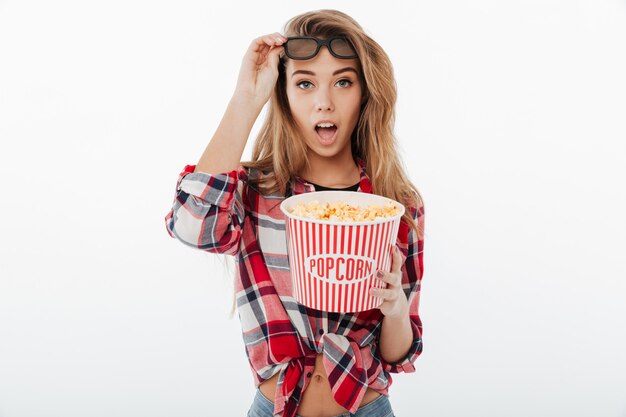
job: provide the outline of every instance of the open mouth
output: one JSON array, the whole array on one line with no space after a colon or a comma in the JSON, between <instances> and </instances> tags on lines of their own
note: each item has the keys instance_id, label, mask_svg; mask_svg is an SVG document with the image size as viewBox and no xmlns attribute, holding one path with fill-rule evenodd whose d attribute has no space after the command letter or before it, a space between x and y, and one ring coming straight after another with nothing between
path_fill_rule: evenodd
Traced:
<instances>
[{"instance_id":1,"label":"open mouth","mask_svg":"<svg viewBox=\"0 0 626 417\"><path fill-rule=\"evenodd\" d=\"M322 144L332 144L336 138L338 127L334 126L324 127L316 126L315 129Z\"/></svg>"}]
</instances>

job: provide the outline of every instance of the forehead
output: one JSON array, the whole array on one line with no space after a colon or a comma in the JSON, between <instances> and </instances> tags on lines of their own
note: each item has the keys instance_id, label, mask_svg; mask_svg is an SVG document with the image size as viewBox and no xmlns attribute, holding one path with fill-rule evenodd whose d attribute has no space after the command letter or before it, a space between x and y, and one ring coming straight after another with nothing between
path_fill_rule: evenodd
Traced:
<instances>
[{"instance_id":1,"label":"forehead","mask_svg":"<svg viewBox=\"0 0 626 417\"><path fill-rule=\"evenodd\" d=\"M287 59L286 70L288 76L291 76L292 73L298 70L304 70L313 72L317 75L330 75L335 71L347 67L353 67L360 75L360 63L357 58L349 59L340 59L333 56L326 48L322 47L319 52L314 58L306 60L295 60Z\"/></svg>"}]
</instances>

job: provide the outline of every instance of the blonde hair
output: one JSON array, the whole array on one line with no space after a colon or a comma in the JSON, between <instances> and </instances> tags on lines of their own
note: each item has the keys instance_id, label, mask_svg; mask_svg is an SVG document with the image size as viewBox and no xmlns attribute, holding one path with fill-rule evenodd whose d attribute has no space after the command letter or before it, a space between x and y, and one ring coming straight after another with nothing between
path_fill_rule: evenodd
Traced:
<instances>
[{"instance_id":1,"label":"blonde hair","mask_svg":"<svg viewBox=\"0 0 626 417\"><path fill-rule=\"evenodd\" d=\"M292 18L285 24L283 32L284 36L315 36L319 37L344 36L349 40L357 53L361 71L360 79L364 89L359 119L351 138L352 154L363 161L372 186L372 192L398 201L408 207L420 208L423 204L421 194L407 176L397 150L397 142L393 132L395 120L395 108L397 92L391 61L380 45L373 40L354 19L342 12L330 8L303 13ZM242 161L241 166L264 173L256 177L250 177L249 182L263 195L278 193L285 195L288 185L294 182L294 176L309 166L306 143L302 140L293 140L301 135L291 113L286 92L286 67L288 58L284 56L280 59L278 80L269 102L267 115L254 144L251 161ZM413 220L411 211L407 209L401 219L423 239L424 230ZM232 317L235 306L233 299Z\"/></svg>"}]
</instances>

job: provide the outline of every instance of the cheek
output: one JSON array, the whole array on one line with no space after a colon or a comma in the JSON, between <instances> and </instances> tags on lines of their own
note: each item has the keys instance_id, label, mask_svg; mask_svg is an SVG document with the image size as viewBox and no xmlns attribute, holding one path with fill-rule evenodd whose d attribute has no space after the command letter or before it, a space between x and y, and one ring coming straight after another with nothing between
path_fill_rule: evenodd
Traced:
<instances>
[{"instance_id":1,"label":"cheek","mask_svg":"<svg viewBox=\"0 0 626 417\"><path fill-rule=\"evenodd\" d=\"M291 101L289 103L289 109L292 116L295 122L299 129L303 130L308 126L309 120L307 112L303 108L302 103L295 103Z\"/></svg>"},{"instance_id":2,"label":"cheek","mask_svg":"<svg viewBox=\"0 0 626 417\"><path fill-rule=\"evenodd\" d=\"M348 91L345 91L341 94L337 94L336 99L341 102L343 106L350 106L350 108L360 105L361 98L362 96L360 88L352 88Z\"/></svg>"},{"instance_id":3,"label":"cheek","mask_svg":"<svg viewBox=\"0 0 626 417\"><path fill-rule=\"evenodd\" d=\"M290 110L295 119L300 119L305 116L304 110L307 104L302 99L297 97L297 95L287 93L287 97Z\"/></svg>"},{"instance_id":4,"label":"cheek","mask_svg":"<svg viewBox=\"0 0 626 417\"><path fill-rule=\"evenodd\" d=\"M351 92L353 93L351 96L352 104L357 107L360 107L361 102L362 98L362 92L360 88L356 88Z\"/></svg>"},{"instance_id":5,"label":"cheek","mask_svg":"<svg viewBox=\"0 0 626 417\"><path fill-rule=\"evenodd\" d=\"M344 101L342 101L341 106L344 110L344 115L351 119L355 119L359 117L360 110L361 104L361 96L358 94L347 97L346 96Z\"/></svg>"}]
</instances>

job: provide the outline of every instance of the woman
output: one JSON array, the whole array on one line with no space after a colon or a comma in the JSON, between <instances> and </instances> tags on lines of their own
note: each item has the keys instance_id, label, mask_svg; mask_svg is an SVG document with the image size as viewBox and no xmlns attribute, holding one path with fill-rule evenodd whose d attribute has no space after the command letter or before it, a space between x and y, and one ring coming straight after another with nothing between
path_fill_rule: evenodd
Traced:
<instances>
[{"instance_id":1,"label":"woman","mask_svg":"<svg viewBox=\"0 0 626 417\"><path fill-rule=\"evenodd\" d=\"M387 393L392 381L390 373L415 371L413 364L422 350L422 327L418 312L423 262L424 209L421 195L407 177L399 161L393 133L396 92L391 63L381 47L349 16L336 10L319 10L295 16L285 25L285 37L277 32L254 39L244 57L235 90L216 132L196 165L186 165L178 179L173 207L165 218L169 234L190 246L209 252L235 256L238 264L235 291L246 351L258 389L248 416L329 417L350 413L357 416L393 416ZM406 210L401 223L390 272L380 271L387 288L374 295L385 300L377 309L351 314L317 311L299 304L293 299L285 236L285 218L277 205L291 195L328 189L375 193L404 203ZM252 161L240 162L252 125L269 99L268 115L254 145Z\"/></svg>"}]
</instances>

